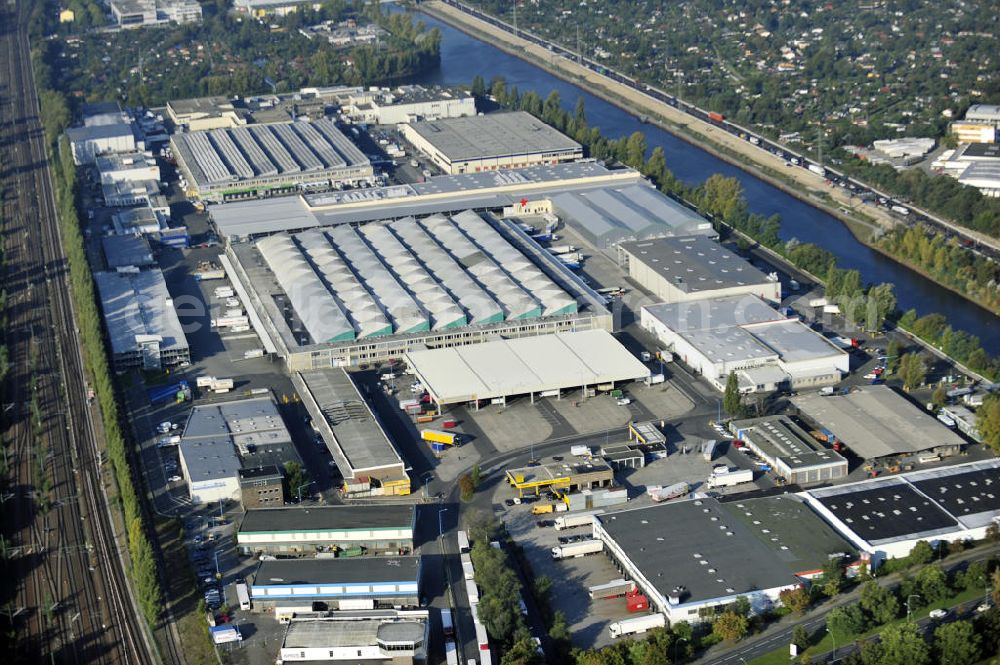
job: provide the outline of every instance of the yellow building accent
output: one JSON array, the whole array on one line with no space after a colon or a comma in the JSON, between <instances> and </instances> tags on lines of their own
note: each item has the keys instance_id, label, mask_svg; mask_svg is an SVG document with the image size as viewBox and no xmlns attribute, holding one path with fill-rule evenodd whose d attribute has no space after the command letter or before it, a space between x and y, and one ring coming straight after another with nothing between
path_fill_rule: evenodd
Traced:
<instances>
[{"instance_id":1,"label":"yellow building accent","mask_svg":"<svg viewBox=\"0 0 1000 665\"><path fill-rule=\"evenodd\" d=\"M75 14L73 10L69 9L62 9L59 14L59 23L70 23L75 21Z\"/></svg>"}]
</instances>

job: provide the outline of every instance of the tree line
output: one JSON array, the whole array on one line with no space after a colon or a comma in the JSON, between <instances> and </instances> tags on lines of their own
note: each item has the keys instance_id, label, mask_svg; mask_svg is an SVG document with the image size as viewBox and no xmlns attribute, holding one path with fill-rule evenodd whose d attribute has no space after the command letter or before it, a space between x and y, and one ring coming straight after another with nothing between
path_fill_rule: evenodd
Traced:
<instances>
[{"instance_id":1,"label":"tree line","mask_svg":"<svg viewBox=\"0 0 1000 665\"><path fill-rule=\"evenodd\" d=\"M946 238L921 225L907 226L899 226L879 238L875 243L877 247L904 263L929 276L938 282L957 291L967 298L1000 315L1000 264L963 246L956 238Z\"/></svg>"},{"instance_id":2,"label":"tree line","mask_svg":"<svg viewBox=\"0 0 1000 665\"><path fill-rule=\"evenodd\" d=\"M135 586L136 596L145 619L154 627L162 610L162 595L156 562L140 497L137 491L105 343L100 310L88 261L78 211L80 189L68 140L63 133L71 119L65 96L49 87L44 51L34 50L31 57L35 68L48 156L53 172L57 215L68 265L70 293L74 306L85 371L93 388L100 411L104 446L113 471L117 496L108 496L110 502L120 506L125 527L129 566L127 571ZM40 1L34 6L30 28L35 30L44 25L44 15L52 6ZM41 34L32 31L33 43L44 42Z\"/></svg>"}]
</instances>

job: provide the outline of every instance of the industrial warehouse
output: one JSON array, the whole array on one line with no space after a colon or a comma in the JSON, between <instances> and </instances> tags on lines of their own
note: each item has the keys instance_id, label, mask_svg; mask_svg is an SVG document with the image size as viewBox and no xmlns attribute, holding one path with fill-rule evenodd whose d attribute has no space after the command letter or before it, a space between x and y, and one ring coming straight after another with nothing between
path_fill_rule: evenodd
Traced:
<instances>
[{"instance_id":1,"label":"industrial warehouse","mask_svg":"<svg viewBox=\"0 0 1000 665\"><path fill-rule=\"evenodd\" d=\"M360 662L413 664L420 665L427 662L427 653L429 646L428 610L380 610L361 613L335 613L311 619L298 619L289 622L278 655L277 663L306 661L311 663L326 662L353 663Z\"/></svg>"},{"instance_id":2,"label":"industrial warehouse","mask_svg":"<svg viewBox=\"0 0 1000 665\"><path fill-rule=\"evenodd\" d=\"M269 192L297 191L297 186L315 183L329 185L371 183L373 169L367 157L338 129L333 121L324 118L312 121L252 125L222 129L214 129L172 135L171 145L180 169L193 193L205 200L222 200L230 196L253 197Z\"/></svg>"},{"instance_id":3,"label":"industrial warehouse","mask_svg":"<svg viewBox=\"0 0 1000 665\"><path fill-rule=\"evenodd\" d=\"M812 483L833 481L848 476L848 461L834 450L826 448L815 438L807 433L786 416L768 416L754 419L735 421L730 426L736 437L772 467L776 474L788 483L801 485Z\"/></svg>"},{"instance_id":4,"label":"industrial warehouse","mask_svg":"<svg viewBox=\"0 0 1000 665\"><path fill-rule=\"evenodd\" d=\"M499 405L515 395L527 395L533 401L538 397L560 397L563 391L581 389L586 395L596 390L611 391L619 383L647 380L651 372L605 329L551 334L520 339L490 341L478 345L407 352L405 361L437 407L453 404L473 403L477 409L483 400Z\"/></svg>"},{"instance_id":5,"label":"industrial warehouse","mask_svg":"<svg viewBox=\"0 0 1000 665\"><path fill-rule=\"evenodd\" d=\"M850 371L848 354L798 320L786 318L756 295L743 295L641 307L641 326L659 339L664 349L672 352L720 390L724 390L729 373L736 372L742 393L766 392L785 387L800 389L837 383Z\"/></svg>"},{"instance_id":6,"label":"industrial warehouse","mask_svg":"<svg viewBox=\"0 0 1000 665\"><path fill-rule=\"evenodd\" d=\"M499 210L514 206L526 199L533 205L562 193L625 189L633 193L633 185L645 195L635 197L642 202L634 206L634 214L643 216L642 229L670 228L667 223L656 221L656 215L662 210L670 211L669 198L660 193L634 169L611 169L592 160L522 168L513 171L433 176L420 183L399 184L355 190L315 193L257 201L235 201L211 207L210 214L221 236L243 238L283 231L298 231L313 227L365 222L435 214L451 214L470 209ZM656 210L646 210L647 199L656 203Z\"/></svg>"},{"instance_id":7,"label":"industrial warehouse","mask_svg":"<svg viewBox=\"0 0 1000 665\"><path fill-rule=\"evenodd\" d=\"M321 603L328 609L362 609L358 602L368 601L368 609L400 607L417 607L420 603L421 557L416 556L366 558L328 558L265 560L260 563L250 587L255 611L267 610L281 604Z\"/></svg>"},{"instance_id":8,"label":"industrial warehouse","mask_svg":"<svg viewBox=\"0 0 1000 665\"><path fill-rule=\"evenodd\" d=\"M414 505L356 505L300 508L267 508L247 511L237 531L237 546L243 554L253 557L263 553L275 555L306 554L318 552L332 552L342 556L375 555L391 554L395 556L413 553L416 510Z\"/></svg>"},{"instance_id":9,"label":"industrial warehouse","mask_svg":"<svg viewBox=\"0 0 1000 665\"><path fill-rule=\"evenodd\" d=\"M406 465L371 408L344 369L304 371L293 375L293 382L312 421L312 425L322 438L344 478L344 493L355 496L376 495L405 495L411 492L411 482L406 469Z\"/></svg>"},{"instance_id":10,"label":"industrial warehouse","mask_svg":"<svg viewBox=\"0 0 1000 665\"><path fill-rule=\"evenodd\" d=\"M182 432L178 447L181 467L192 503L201 504L224 500L239 500L241 495L238 472L241 468L256 468L270 465L281 467L287 462L300 462L290 434L271 396L217 403L197 405L192 409Z\"/></svg>"},{"instance_id":11,"label":"industrial warehouse","mask_svg":"<svg viewBox=\"0 0 1000 665\"><path fill-rule=\"evenodd\" d=\"M688 236L619 243L619 262L631 277L664 304L751 294L773 303L781 303L781 286L776 274L766 275L716 241L705 236Z\"/></svg>"},{"instance_id":12,"label":"industrial warehouse","mask_svg":"<svg viewBox=\"0 0 1000 665\"><path fill-rule=\"evenodd\" d=\"M888 386L882 385L856 387L847 394L825 396L818 393L803 393L791 398L792 404L810 421L832 432L836 439L863 459L872 460L894 457L913 458L924 452L943 457L959 454L965 445L964 439L926 412L914 406Z\"/></svg>"},{"instance_id":13,"label":"industrial warehouse","mask_svg":"<svg viewBox=\"0 0 1000 665\"><path fill-rule=\"evenodd\" d=\"M873 565L877 565L879 558L895 558L908 556L916 543L922 540L934 543L962 542L983 539L989 526L995 523L1000 506L1000 496L995 489L1000 482L1000 461L988 460L949 467L909 473L805 492L805 496L816 511L859 549L874 555Z\"/></svg>"},{"instance_id":14,"label":"industrial warehouse","mask_svg":"<svg viewBox=\"0 0 1000 665\"><path fill-rule=\"evenodd\" d=\"M94 278L98 291L110 342L115 372L122 372L133 369L156 370L190 361L190 350L162 273L158 268L139 272L95 272Z\"/></svg>"},{"instance_id":15,"label":"industrial warehouse","mask_svg":"<svg viewBox=\"0 0 1000 665\"><path fill-rule=\"evenodd\" d=\"M246 290L266 329L258 332L274 341L291 371L347 366L399 357L411 349L471 344L502 336L532 336L554 332L611 328L611 318L602 298L588 288L554 256L477 214L467 210L450 218L440 215L418 220L410 218L393 222L315 229L296 234L276 234L252 243L230 244L226 258L233 277Z\"/></svg>"},{"instance_id":16,"label":"industrial warehouse","mask_svg":"<svg viewBox=\"0 0 1000 665\"><path fill-rule=\"evenodd\" d=\"M627 579L631 579L648 598L652 609L663 613L671 624L681 621L698 623L741 596L746 597L754 611L761 612L777 605L780 592L797 587L805 580L819 573L831 555L842 556L851 554L851 547L795 496L786 496L722 503L711 497L598 515L594 519L594 537L602 541L607 552Z\"/></svg>"},{"instance_id":17,"label":"industrial warehouse","mask_svg":"<svg viewBox=\"0 0 1000 665\"><path fill-rule=\"evenodd\" d=\"M517 111L417 122L401 125L402 136L416 148L430 157L432 161L446 173L456 174L519 168L536 164L553 164L581 159L584 153L581 145L524 111Z\"/></svg>"}]
</instances>

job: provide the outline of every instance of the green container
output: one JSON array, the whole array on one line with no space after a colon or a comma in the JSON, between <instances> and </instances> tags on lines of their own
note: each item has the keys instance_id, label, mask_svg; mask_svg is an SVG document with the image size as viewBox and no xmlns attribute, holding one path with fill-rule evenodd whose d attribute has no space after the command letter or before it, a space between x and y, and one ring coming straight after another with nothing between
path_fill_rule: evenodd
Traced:
<instances>
[{"instance_id":1,"label":"green container","mask_svg":"<svg viewBox=\"0 0 1000 665\"><path fill-rule=\"evenodd\" d=\"M610 392L610 396L618 398L623 396L623 390L619 389L615 389Z\"/></svg>"},{"instance_id":2,"label":"green container","mask_svg":"<svg viewBox=\"0 0 1000 665\"><path fill-rule=\"evenodd\" d=\"M341 549L337 552L337 558L349 558L354 557L363 556L364 552L364 548L360 546L353 547Z\"/></svg>"}]
</instances>

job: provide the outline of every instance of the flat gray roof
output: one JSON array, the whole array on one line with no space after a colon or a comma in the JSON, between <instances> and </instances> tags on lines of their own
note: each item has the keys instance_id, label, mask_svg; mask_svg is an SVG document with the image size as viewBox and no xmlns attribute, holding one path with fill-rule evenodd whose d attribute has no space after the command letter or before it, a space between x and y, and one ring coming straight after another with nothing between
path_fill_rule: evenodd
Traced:
<instances>
[{"instance_id":1,"label":"flat gray roof","mask_svg":"<svg viewBox=\"0 0 1000 665\"><path fill-rule=\"evenodd\" d=\"M148 240L145 235L113 235L102 237L101 241L107 263L109 268L132 266L140 267L153 265L156 263Z\"/></svg>"},{"instance_id":2,"label":"flat gray roof","mask_svg":"<svg viewBox=\"0 0 1000 665\"><path fill-rule=\"evenodd\" d=\"M404 358L437 403L447 404L598 384L643 379L649 376L650 371L606 330L590 330L493 341L475 345L407 352Z\"/></svg>"},{"instance_id":3,"label":"flat gray roof","mask_svg":"<svg viewBox=\"0 0 1000 665\"><path fill-rule=\"evenodd\" d=\"M358 471L403 465L402 459L380 423L344 369L306 371L299 375L319 408L337 441L327 442L346 475L354 475Z\"/></svg>"},{"instance_id":4,"label":"flat gray roof","mask_svg":"<svg viewBox=\"0 0 1000 665\"><path fill-rule=\"evenodd\" d=\"M175 310L162 273L158 268L137 273L95 272L94 277L100 298L113 353L130 353L138 350L137 337L151 336L160 337L160 350L187 349L188 344Z\"/></svg>"},{"instance_id":5,"label":"flat gray roof","mask_svg":"<svg viewBox=\"0 0 1000 665\"><path fill-rule=\"evenodd\" d=\"M642 308L675 333L681 336L712 361L734 362L740 360L775 358L787 363L844 357L846 353L797 319L788 319L759 297L751 294L676 303L648 305Z\"/></svg>"},{"instance_id":6,"label":"flat gray roof","mask_svg":"<svg viewBox=\"0 0 1000 665\"><path fill-rule=\"evenodd\" d=\"M679 585L687 588L689 595L680 603L699 602L787 586L797 582L799 553L774 547L741 519L734 517L714 498L681 501L596 516L601 525L634 566L656 590L666 597Z\"/></svg>"},{"instance_id":7,"label":"flat gray roof","mask_svg":"<svg viewBox=\"0 0 1000 665\"><path fill-rule=\"evenodd\" d=\"M209 96L204 97L175 100L171 100L167 102L167 107L176 114L187 115L198 113L208 116L217 116L221 115L223 111L233 110L234 106L232 101L228 98L224 96Z\"/></svg>"},{"instance_id":8,"label":"flat gray roof","mask_svg":"<svg viewBox=\"0 0 1000 665\"><path fill-rule=\"evenodd\" d=\"M758 284L769 283L773 280L739 256L719 243L703 235L667 238L622 243L621 248L630 255L630 261L638 261L680 290L689 293Z\"/></svg>"},{"instance_id":9,"label":"flat gray roof","mask_svg":"<svg viewBox=\"0 0 1000 665\"><path fill-rule=\"evenodd\" d=\"M422 183L406 184L212 205L208 209L222 236L249 236L348 223L355 223L461 211L468 209L497 209L511 205L526 197L532 200L552 196L562 192L637 185L659 199L668 200L632 169L610 170L597 162L583 161L492 172L434 176Z\"/></svg>"},{"instance_id":10,"label":"flat gray roof","mask_svg":"<svg viewBox=\"0 0 1000 665\"><path fill-rule=\"evenodd\" d=\"M846 460L836 452L823 446L786 416L779 415L736 421L731 425L741 439L751 439L755 446L766 452L772 458L780 458L791 470L829 464L846 464Z\"/></svg>"},{"instance_id":11,"label":"flat gray roof","mask_svg":"<svg viewBox=\"0 0 1000 665\"><path fill-rule=\"evenodd\" d=\"M420 556L329 558L266 560L262 561L254 576L253 586L286 586L300 584L329 584L414 582L418 580L420 569Z\"/></svg>"},{"instance_id":12,"label":"flat gray roof","mask_svg":"<svg viewBox=\"0 0 1000 665\"><path fill-rule=\"evenodd\" d=\"M745 326L745 329L766 346L778 353L784 362L789 363L834 356L843 356L845 351L836 346L826 338L814 331L797 319Z\"/></svg>"},{"instance_id":13,"label":"flat gray roof","mask_svg":"<svg viewBox=\"0 0 1000 665\"><path fill-rule=\"evenodd\" d=\"M680 303L647 305L643 309L673 331L681 333L691 331L714 330L747 325L768 321L780 321L786 318L762 299L754 294L691 301Z\"/></svg>"},{"instance_id":14,"label":"flat gray roof","mask_svg":"<svg viewBox=\"0 0 1000 665\"><path fill-rule=\"evenodd\" d=\"M122 123L91 125L81 127L67 128L66 133L71 142L77 142L106 139L127 136L133 136L133 130L131 124L122 122Z\"/></svg>"},{"instance_id":15,"label":"flat gray roof","mask_svg":"<svg viewBox=\"0 0 1000 665\"><path fill-rule=\"evenodd\" d=\"M786 494L777 496L724 501L720 505L725 512L740 521L771 549L775 557L798 574L811 573L822 569L831 554L841 553L851 555L855 553L855 548L817 515L800 496Z\"/></svg>"},{"instance_id":16,"label":"flat gray roof","mask_svg":"<svg viewBox=\"0 0 1000 665\"><path fill-rule=\"evenodd\" d=\"M816 393L803 393L791 398L791 403L810 419L829 429L847 446L862 458L871 459L900 454L911 454L941 446L963 446L964 440L926 412L914 405L885 385L855 387L848 395L823 396Z\"/></svg>"},{"instance_id":17,"label":"flat gray roof","mask_svg":"<svg viewBox=\"0 0 1000 665\"><path fill-rule=\"evenodd\" d=\"M286 461L299 461L299 457L288 431L271 396L194 406L183 429L179 446L193 481L233 476L241 466L254 467L273 465L280 467Z\"/></svg>"},{"instance_id":18,"label":"flat gray roof","mask_svg":"<svg viewBox=\"0 0 1000 665\"><path fill-rule=\"evenodd\" d=\"M524 111L515 111L410 123L409 127L430 144L450 162L458 162L529 154L576 151L582 150L581 145Z\"/></svg>"},{"instance_id":19,"label":"flat gray roof","mask_svg":"<svg viewBox=\"0 0 1000 665\"><path fill-rule=\"evenodd\" d=\"M239 533L277 533L348 530L409 529L414 525L415 505L359 505L320 507L270 508L252 509L247 511L239 528Z\"/></svg>"},{"instance_id":20,"label":"flat gray roof","mask_svg":"<svg viewBox=\"0 0 1000 665\"><path fill-rule=\"evenodd\" d=\"M379 639L386 641L416 642L425 636L425 622L410 620L388 620L376 617L368 618L352 617L351 619L337 620L293 621L288 626L282 647L286 649L339 648L369 646L377 644Z\"/></svg>"}]
</instances>

